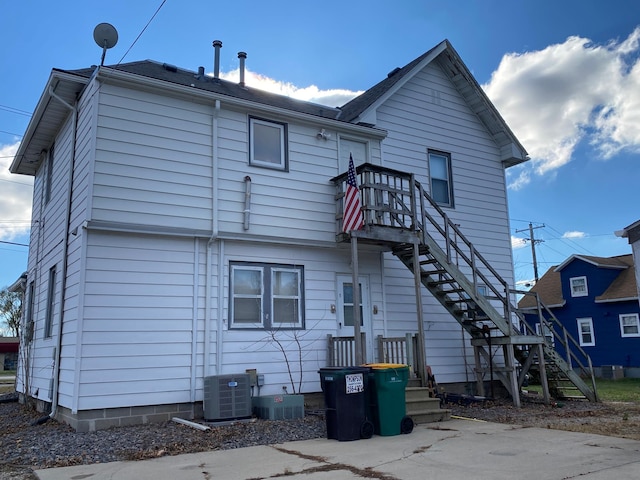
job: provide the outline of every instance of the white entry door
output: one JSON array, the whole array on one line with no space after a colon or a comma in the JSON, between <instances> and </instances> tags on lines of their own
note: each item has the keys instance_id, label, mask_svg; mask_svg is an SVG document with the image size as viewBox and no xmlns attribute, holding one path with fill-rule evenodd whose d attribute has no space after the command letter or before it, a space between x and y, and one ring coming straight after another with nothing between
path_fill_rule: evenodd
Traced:
<instances>
[{"instance_id":1,"label":"white entry door","mask_svg":"<svg viewBox=\"0 0 640 480\"><path fill-rule=\"evenodd\" d=\"M338 295L337 304L337 310L338 330L339 336L354 336L354 316L353 279L351 275L338 275L337 290ZM360 277L359 281L361 301L360 306L361 332L366 332L367 344L370 339L370 334L371 320L369 304L369 285L366 277Z\"/></svg>"}]
</instances>

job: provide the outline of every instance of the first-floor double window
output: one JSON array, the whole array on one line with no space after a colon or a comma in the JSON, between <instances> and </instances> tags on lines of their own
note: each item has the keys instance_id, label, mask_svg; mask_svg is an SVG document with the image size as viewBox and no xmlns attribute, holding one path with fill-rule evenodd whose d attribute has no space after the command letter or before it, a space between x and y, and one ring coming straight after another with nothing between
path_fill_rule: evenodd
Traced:
<instances>
[{"instance_id":1,"label":"first-floor double window","mask_svg":"<svg viewBox=\"0 0 640 480\"><path fill-rule=\"evenodd\" d=\"M230 328L241 328L275 330L284 329L304 329L304 284L303 267L277 264L273 264L230 262Z\"/></svg>"}]
</instances>

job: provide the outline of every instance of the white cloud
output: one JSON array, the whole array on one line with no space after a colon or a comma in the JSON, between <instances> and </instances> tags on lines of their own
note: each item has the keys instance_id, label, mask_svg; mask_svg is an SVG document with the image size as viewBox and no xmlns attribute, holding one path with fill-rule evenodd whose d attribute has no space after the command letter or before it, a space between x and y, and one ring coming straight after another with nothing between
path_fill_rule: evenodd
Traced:
<instances>
[{"instance_id":1,"label":"white cloud","mask_svg":"<svg viewBox=\"0 0 640 480\"><path fill-rule=\"evenodd\" d=\"M320 90L317 86L313 85L305 87L298 87L289 82L279 81L251 71L245 68L245 81L246 85L255 88L273 93L284 95L297 99L329 106L333 107L343 105L356 96L362 93L361 91L353 91L342 89ZM230 81L237 82L239 78L239 69L220 73L220 78Z\"/></svg>"},{"instance_id":2,"label":"white cloud","mask_svg":"<svg viewBox=\"0 0 640 480\"><path fill-rule=\"evenodd\" d=\"M586 235L587 236L585 232L575 231L568 231L563 234L561 238L566 239L577 239L586 238Z\"/></svg>"},{"instance_id":3,"label":"white cloud","mask_svg":"<svg viewBox=\"0 0 640 480\"><path fill-rule=\"evenodd\" d=\"M608 159L623 150L640 153L640 27L637 27L624 41L612 41L605 45L594 44L589 39L575 36L567 39L564 43L551 45L541 50L522 53L511 53L504 56L498 68L492 75L490 82L483 87L509 125L530 154L532 161L527 168L539 175L547 174L570 162L577 144L585 139L598 151L603 159ZM531 179L522 172L510 188L520 188Z\"/></svg>"},{"instance_id":4,"label":"white cloud","mask_svg":"<svg viewBox=\"0 0 640 480\"><path fill-rule=\"evenodd\" d=\"M0 198L0 240L10 241L30 230L33 177L14 175L9 172L9 166L19 146L19 141L13 144L0 145L0 182L2 194Z\"/></svg>"},{"instance_id":5,"label":"white cloud","mask_svg":"<svg viewBox=\"0 0 640 480\"><path fill-rule=\"evenodd\" d=\"M516 236L511 236L511 246L513 250L523 248L528 244L524 238L514 237Z\"/></svg>"}]
</instances>

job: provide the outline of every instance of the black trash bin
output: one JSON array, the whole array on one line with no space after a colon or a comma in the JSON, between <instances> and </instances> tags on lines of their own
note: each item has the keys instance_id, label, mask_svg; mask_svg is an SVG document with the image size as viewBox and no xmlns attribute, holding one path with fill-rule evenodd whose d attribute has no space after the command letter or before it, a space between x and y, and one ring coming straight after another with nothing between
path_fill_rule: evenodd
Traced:
<instances>
[{"instance_id":1,"label":"black trash bin","mask_svg":"<svg viewBox=\"0 0 640 480\"><path fill-rule=\"evenodd\" d=\"M372 438L374 429L373 423L367 418L368 404L368 387L370 367L324 367L319 371L326 409L326 420L327 438L342 441L347 441Z\"/></svg>"}]
</instances>

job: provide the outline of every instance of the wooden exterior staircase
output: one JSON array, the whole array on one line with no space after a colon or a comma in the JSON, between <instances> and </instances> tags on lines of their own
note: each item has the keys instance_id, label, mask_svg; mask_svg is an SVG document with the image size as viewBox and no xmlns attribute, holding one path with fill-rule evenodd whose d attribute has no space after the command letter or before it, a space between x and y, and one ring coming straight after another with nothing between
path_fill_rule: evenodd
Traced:
<instances>
[{"instance_id":1,"label":"wooden exterior staircase","mask_svg":"<svg viewBox=\"0 0 640 480\"><path fill-rule=\"evenodd\" d=\"M478 395L484 396L485 380L499 380L511 396L516 406L520 406L520 391L528 375L536 375L541 381L545 401L549 402L549 383L570 382L579 394L591 401L598 401L593 370L589 358L548 309L538 299L537 320L543 327L539 335L522 312L518 311L514 302L516 294L529 294L511 289L509 285L485 259L411 174L365 163L357 168L365 227L361 230L343 234L338 226L337 241L350 241L354 236L362 243L373 243L386 246L414 275L415 280L430 292L470 336L474 352ZM342 207L347 173L332 179L336 186L337 224L342 225ZM562 345L565 353L563 357L555 346Z\"/></svg>"}]
</instances>

